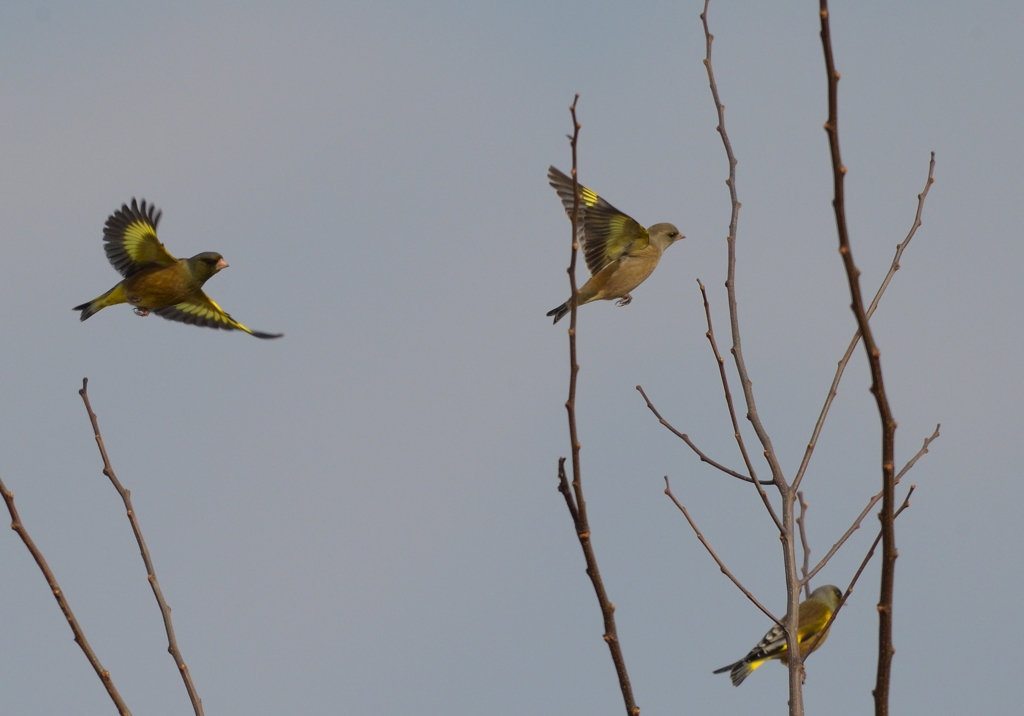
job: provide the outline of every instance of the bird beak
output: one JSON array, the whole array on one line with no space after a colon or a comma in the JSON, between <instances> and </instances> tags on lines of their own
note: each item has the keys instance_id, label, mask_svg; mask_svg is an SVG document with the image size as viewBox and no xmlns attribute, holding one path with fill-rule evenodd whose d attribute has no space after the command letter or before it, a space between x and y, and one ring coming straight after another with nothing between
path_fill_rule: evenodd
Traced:
<instances>
[{"instance_id":1,"label":"bird beak","mask_svg":"<svg viewBox=\"0 0 1024 716\"><path fill-rule=\"evenodd\" d=\"M219 271L230 266L222 257L215 266L215 270Z\"/></svg>"}]
</instances>

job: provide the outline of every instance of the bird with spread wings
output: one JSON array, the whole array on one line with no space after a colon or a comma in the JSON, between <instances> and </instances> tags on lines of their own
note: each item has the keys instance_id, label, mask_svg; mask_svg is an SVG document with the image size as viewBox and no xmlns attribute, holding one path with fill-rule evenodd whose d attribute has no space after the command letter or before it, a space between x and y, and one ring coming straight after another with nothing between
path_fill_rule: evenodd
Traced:
<instances>
[{"instance_id":1,"label":"bird with spread wings","mask_svg":"<svg viewBox=\"0 0 1024 716\"><path fill-rule=\"evenodd\" d=\"M130 207L125 204L109 217L104 228L105 251L109 262L125 278L109 291L89 302L76 306L73 310L81 311L80 320L84 321L103 308L122 303L133 305L136 315L147 316L152 312L166 319L193 325L230 330L240 330L262 339L278 338L284 334L270 334L252 330L234 319L215 302L206 295L202 288L206 281L228 265L220 253L204 252L187 259L178 259L171 255L159 240L156 231L162 212L144 200L139 203L133 198Z\"/></svg>"},{"instance_id":2,"label":"bird with spread wings","mask_svg":"<svg viewBox=\"0 0 1024 716\"><path fill-rule=\"evenodd\" d=\"M577 240L582 247L591 278L578 290L578 306L597 300L619 299L616 304L623 307L632 301L630 292L650 276L658 264L665 249L677 240L685 238L675 226L669 223L658 223L646 229L632 218L617 209L590 189L577 183ZM574 203L573 179L551 165L548 172L549 183L556 191L571 220ZM556 323L570 311L570 300L546 313Z\"/></svg>"}]
</instances>

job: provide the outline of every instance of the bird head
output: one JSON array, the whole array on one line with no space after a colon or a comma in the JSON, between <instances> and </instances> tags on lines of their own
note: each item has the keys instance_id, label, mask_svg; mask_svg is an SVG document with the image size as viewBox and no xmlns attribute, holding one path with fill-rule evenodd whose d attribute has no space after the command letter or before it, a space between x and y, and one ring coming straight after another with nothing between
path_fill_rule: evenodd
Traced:
<instances>
[{"instance_id":1,"label":"bird head","mask_svg":"<svg viewBox=\"0 0 1024 716\"><path fill-rule=\"evenodd\" d=\"M663 250L676 241L686 237L672 224L668 223L660 223L649 227L648 231L651 242L659 247Z\"/></svg>"},{"instance_id":2,"label":"bird head","mask_svg":"<svg viewBox=\"0 0 1024 716\"><path fill-rule=\"evenodd\" d=\"M194 256L188 260L189 269L192 275L200 284L204 283L217 272L229 266L220 253L212 252L204 252Z\"/></svg>"},{"instance_id":3,"label":"bird head","mask_svg":"<svg viewBox=\"0 0 1024 716\"><path fill-rule=\"evenodd\" d=\"M811 599L817 599L827 604L831 610L835 610L838 606L842 598L842 591L837 587L833 585L824 585L814 590L811 594Z\"/></svg>"}]
</instances>

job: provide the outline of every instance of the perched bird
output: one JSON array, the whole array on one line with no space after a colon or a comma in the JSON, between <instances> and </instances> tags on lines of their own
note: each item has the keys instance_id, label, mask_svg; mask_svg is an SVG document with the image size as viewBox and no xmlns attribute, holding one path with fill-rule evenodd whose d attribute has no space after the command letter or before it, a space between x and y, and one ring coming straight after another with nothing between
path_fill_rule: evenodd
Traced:
<instances>
[{"instance_id":1,"label":"perched bird","mask_svg":"<svg viewBox=\"0 0 1024 716\"><path fill-rule=\"evenodd\" d=\"M667 223L656 224L646 229L633 219L615 208L588 188L578 185L579 192L577 233L591 277L578 291L578 306L597 300L619 299L617 306L628 305L632 299L630 292L647 279L656 267L665 249L677 240L685 238L674 225ZM574 201L572 179L551 165L548 174L549 182L561 199L566 212L571 220ZM571 299L546 314L554 317L555 324L570 311Z\"/></svg>"},{"instance_id":2,"label":"perched bird","mask_svg":"<svg viewBox=\"0 0 1024 716\"><path fill-rule=\"evenodd\" d=\"M156 228L162 213L143 199L140 206L133 197L130 207L126 204L109 217L104 228L105 251L109 261L125 278L106 293L73 309L81 312L80 320L84 321L103 308L122 303L133 305L136 315L146 316L153 312L164 318L189 324L229 330L238 329L262 339L278 338L284 334L271 334L255 331L236 321L201 290L208 279L228 265L219 252L204 252L187 259L175 259L157 238Z\"/></svg>"},{"instance_id":3,"label":"perched bird","mask_svg":"<svg viewBox=\"0 0 1024 716\"><path fill-rule=\"evenodd\" d=\"M841 591L834 585L825 585L814 590L808 599L799 605L797 639L800 646L801 657L807 657L811 645L838 607L842 596ZM782 627L775 625L743 659L714 671L714 675L729 671L733 686L739 686L750 673L769 660L778 659L788 664L786 636ZM815 650L824 643L828 635L827 630L810 651Z\"/></svg>"}]
</instances>

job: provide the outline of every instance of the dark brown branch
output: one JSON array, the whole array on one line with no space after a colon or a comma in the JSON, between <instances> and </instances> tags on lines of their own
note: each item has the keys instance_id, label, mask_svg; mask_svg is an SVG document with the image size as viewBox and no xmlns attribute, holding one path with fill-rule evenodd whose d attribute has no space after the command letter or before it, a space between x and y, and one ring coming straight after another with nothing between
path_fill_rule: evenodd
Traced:
<instances>
[{"instance_id":1,"label":"dark brown branch","mask_svg":"<svg viewBox=\"0 0 1024 716\"><path fill-rule=\"evenodd\" d=\"M52 571L41 552L35 544L21 521L14 502L14 496L0 478L0 492L6 504L12 520L11 527L20 537L43 574L74 635L74 640L80 647L104 686L121 716L132 716L130 711L117 690L108 671L102 665L93 651Z\"/></svg>"},{"instance_id":2,"label":"dark brown branch","mask_svg":"<svg viewBox=\"0 0 1024 716\"><path fill-rule=\"evenodd\" d=\"M810 581L828 562L831 558L860 526L863 520L876 503L883 497L883 493L879 492L871 498L866 506L854 521L851 526L833 546L817 565L808 573L804 573L803 582L808 588ZM938 438L940 425L937 425L933 434L925 439L921 448L897 474L895 480L897 484L916 463L920 457L928 453L928 448L931 442Z\"/></svg>"},{"instance_id":3,"label":"dark brown branch","mask_svg":"<svg viewBox=\"0 0 1024 716\"><path fill-rule=\"evenodd\" d=\"M581 481L580 450L576 421L575 400L579 366L577 361L576 336L578 293L575 277L576 263L579 246L577 228L579 224L579 188L577 172L577 145L580 126L576 116L577 93L570 108L573 125L573 133L570 138L572 154L573 206L571 214L572 232L572 249L568 271L571 290L569 338L570 368L569 395L565 405L568 417L571 446L573 480L570 491L564 467L565 458L559 459L559 489L565 497L584 554L587 567L586 572L590 578L597 597L604 621L604 639L609 647L626 707L627 716L637 716L640 710L636 705L617 633L614 615L615 607L608 598L598 567L594 550L591 541L591 535Z\"/></svg>"},{"instance_id":4,"label":"dark brown branch","mask_svg":"<svg viewBox=\"0 0 1024 716\"><path fill-rule=\"evenodd\" d=\"M846 367L860 340L861 334L858 326L840 362L807 447L803 459L794 479L794 489L798 489L805 473L832 403L837 394L838 386ZM866 313L868 319L870 320L891 280L896 272L901 266L900 262L902 255L922 223L921 218L925 201L931 186L934 182L935 155L932 151L925 188L918 196L918 202L914 222L904 241L897 245L896 253L889 269Z\"/></svg>"},{"instance_id":5,"label":"dark brown branch","mask_svg":"<svg viewBox=\"0 0 1024 716\"><path fill-rule=\"evenodd\" d=\"M728 409L736 440L745 464L756 486L758 494L779 531L783 531L783 523L779 519L764 490L761 486L761 482L756 479L756 473L746 450L736 415L728 382L724 361L717 347L706 290L705 286L697 279L702 296L708 329L706 333L718 366ZM777 481L773 480L773 484L777 484Z\"/></svg>"},{"instance_id":6,"label":"dark brown branch","mask_svg":"<svg viewBox=\"0 0 1024 716\"><path fill-rule=\"evenodd\" d=\"M104 467L102 472L110 480L122 499L147 572L147 577L161 612L168 641L168 651L173 657L182 677L196 716L203 716L202 704L177 644L171 618L171 609L164 598L156 576L152 561L131 502L130 491L123 487L116 476L110 462L98 424L98 419L92 408L87 392L88 379L84 378L82 388L79 392L88 414Z\"/></svg>"},{"instance_id":7,"label":"dark brown branch","mask_svg":"<svg viewBox=\"0 0 1024 716\"><path fill-rule=\"evenodd\" d=\"M882 538L881 530L873 542L861 564L855 574L836 609L830 617L824 628L816 636L815 641L809 645L808 654L815 649L817 644L827 632L838 615L840 609L844 606L853 590L856 583L873 556L874 552ZM894 519L900 515L904 510L910 506L910 498L917 487L912 484L902 504L894 513Z\"/></svg>"},{"instance_id":8,"label":"dark brown branch","mask_svg":"<svg viewBox=\"0 0 1024 716\"><path fill-rule=\"evenodd\" d=\"M805 599L809 599L811 592L809 585L808 575L809 565L809 557L811 551L806 532L806 511L808 506L804 499L802 491L797 492L800 509L800 513L796 520L799 531L801 541L803 558L801 571L805 594Z\"/></svg>"},{"instance_id":9,"label":"dark brown branch","mask_svg":"<svg viewBox=\"0 0 1024 716\"><path fill-rule=\"evenodd\" d=\"M888 708L892 658L894 653L892 641L892 619L895 561L897 557L894 526L895 508L894 442L896 425L885 390L880 357L880 353L869 324L861 294L859 275L851 250L845 211L844 181L846 169L841 160L838 127L838 82L840 77L835 68L831 39L828 6L827 0L820 0L821 37L827 75L828 97L828 119L824 127L828 138L833 171L834 189L833 209L835 213L840 252L847 275L855 317L863 339L872 378L871 392L875 397L881 423L882 443L881 463L883 488L881 519L882 547L882 561L879 612L879 644L878 663L874 693L876 716L888 716Z\"/></svg>"},{"instance_id":10,"label":"dark brown branch","mask_svg":"<svg viewBox=\"0 0 1024 716\"><path fill-rule=\"evenodd\" d=\"M700 460L714 467L727 474L743 481L750 482L751 478L748 476L728 468L709 457L695 445L688 435L677 430L666 420L661 415L655 407L641 386L637 384L636 388L640 393L644 399L648 408L655 416L661 424L671 432L682 440L696 453ZM761 484L775 484L771 481L762 481Z\"/></svg>"},{"instance_id":11,"label":"dark brown branch","mask_svg":"<svg viewBox=\"0 0 1024 716\"><path fill-rule=\"evenodd\" d=\"M682 513L694 532L698 539L714 560L723 574L729 578L738 589L757 607L770 619L776 624L784 628L784 624L756 599L729 570L710 545L691 517L684 505L679 502L671 490L668 477L664 476L666 487L664 492Z\"/></svg>"}]
</instances>

